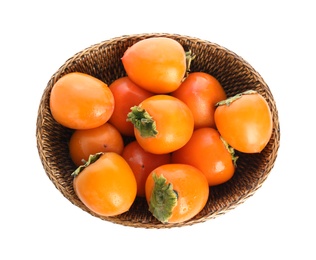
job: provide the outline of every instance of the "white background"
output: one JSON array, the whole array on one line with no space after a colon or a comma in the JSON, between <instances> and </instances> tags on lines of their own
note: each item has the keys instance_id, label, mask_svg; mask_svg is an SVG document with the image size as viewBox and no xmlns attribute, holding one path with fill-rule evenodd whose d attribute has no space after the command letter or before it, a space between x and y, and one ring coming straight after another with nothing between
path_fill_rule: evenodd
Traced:
<instances>
[{"instance_id":1,"label":"white background","mask_svg":"<svg viewBox=\"0 0 316 260\"><path fill-rule=\"evenodd\" d=\"M313 1L184 1L106 1L21 1L1 1L0 8L0 59L1 117L0 240L0 259L110 259L163 259L259 259L316 259L315 244L316 239L315 208L315 109L314 104L316 47L315 34L316 16ZM188 227L158 230L131 228L103 221L88 214L73 205L55 188L46 175L41 164L36 147L35 128L38 105L44 89L50 77L66 60L79 51L101 41L122 35L148 32L164 32L188 35L215 42L235 52L249 62L261 75L269 86L277 103L281 129L281 144L275 166L263 186L243 204L226 214L215 219Z\"/></svg>"}]
</instances>

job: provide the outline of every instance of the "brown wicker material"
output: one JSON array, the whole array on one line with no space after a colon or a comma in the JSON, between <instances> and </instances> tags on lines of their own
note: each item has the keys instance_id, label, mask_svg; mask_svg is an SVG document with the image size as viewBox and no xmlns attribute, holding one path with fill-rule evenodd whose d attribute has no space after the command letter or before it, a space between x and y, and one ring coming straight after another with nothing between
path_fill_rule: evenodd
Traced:
<instances>
[{"instance_id":1,"label":"brown wicker material","mask_svg":"<svg viewBox=\"0 0 316 260\"><path fill-rule=\"evenodd\" d=\"M203 222L223 214L239 205L252 195L265 181L274 165L276 159L280 141L280 133L277 108L270 89L259 74L244 60L233 52L211 42L191 37L173 34L143 34L124 36L115 38L101 42L83 50L66 61L50 79L45 89L39 106L36 130L37 145L40 158L46 173L55 186L70 202L96 217L115 223L127 226L150 228L163 228L178 227ZM59 78L68 73L77 71L87 73L100 79L109 84L118 78L126 75L122 65L121 58L126 49L137 41L154 36L164 36L172 38L180 42L186 50L191 50L196 56L191 65L191 71L202 71L210 74L217 78L224 88L228 97L246 90L252 89L257 91L265 97L273 114L273 131L271 139L264 150L259 154L244 154L237 152L238 158L238 165L235 174L231 180L221 185L211 188L209 199L206 206L196 217L182 224L163 224L157 221L148 210L145 199L137 198L129 211L121 215L113 217L100 217L88 210L75 195L72 184L73 178L70 174L76 169L69 156L68 147L68 141L72 131L63 127L54 121L51 115L49 107L49 98L52 87Z\"/></svg>"}]
</instances>

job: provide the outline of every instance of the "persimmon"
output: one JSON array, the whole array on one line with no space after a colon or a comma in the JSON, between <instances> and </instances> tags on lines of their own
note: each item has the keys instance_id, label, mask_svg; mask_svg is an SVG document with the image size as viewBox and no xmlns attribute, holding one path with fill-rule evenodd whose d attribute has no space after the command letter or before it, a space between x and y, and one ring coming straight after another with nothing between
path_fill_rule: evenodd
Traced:
<instances>
[{"instance_id":1,"label":"persimmon","mask_svg":"<svg viewBox=\"0 0 316 260\"><path fill-rule=\"evenodd\" d=\"M165 37L153 37L151 38L143 39L135 43L126 50L122 58L122 62L126 72L130 79L138 85L151 92L159 94L165 94L173 91L179 87L187 71L187 60L186 53L182 45L174 39Z\"/></svg>"},{"instance_id":2,"label":"persimmon","mask_svg":"<svg viewBox=\"0 0 316 260\"><path fill-rule=\"evenodd\" d=\"M180 223L189 220L199 213L205 206L209 196L209 188L207 180L204 174L196 168L192 166L184 164L165 164L154 169L149 175L145 185L146 199L149 205L149 209L153 216L163 223Z\"/></svg>"},{"instance_id":3,"label":"persimmon","mask_svg":"<svg viewBox=\"0 0 316 260\"><path fill-rule=\"evenodd\" d=\"M249 90L229 98L218 103L214 115L216 126L221 135L227 142L230 146L239 151L245 153L259 153L265 148L271 137L273 128L272 115L268 104L264 97L257 92L252 90Z\"/></svg>"},{"instance_id":4,"label":"persimmon","mask_svg":"<svg viewBox=\"0 0 316 260\"><path fill-rule=\"evenodd\" d=\"M210 74L203 72L193 72L188 74L188 75L178 88L173 92L170 94L186 103L192 112L194 117L194 121L195 129L206 127L211 127L215 128L214 114L216 107L216 103L227 98L226 94L222 86L218 80Z\"/></svg>"},{"instance_id":5,"label":"persimmon","mask_svg":"<svg viewBox=\"0 0 316 260\"><path fill-rule=\"evenodd\" d=\"M132 123L127 121L126 118L127 114L130 112L130 108L140 103L147 98L154 94L140 87L136 84L128 77L122 77L116 80L108 86L109 87L114 97L115 101L115 105L113 113L109 120L110 123L117 128L122 135L129 136L134 136L134 128Z\"/></svg>"},{"instance_id":6,"label":"persimmon","mask_svg":"<svg viewBox=\"0 0 316 260\"><path fill-rule=\"evenodd\" d=\"M221 184L231 179L235 172L236 162L238 158L235 154L234 149L229 146L221 137L217 130L212 128L200 128L195 130L191 138L187 144L173 153L172 156L172 163L180 163L192 165L200 170L207 178L209 186L213 186Z\"/></svg>"},{"instance_id":7,"label":"persimmon","mask_svg":"<svg viewBox=\"0 0 316 260\"><path fill-rule=\"evenodd\" d=\"M135 138L143 149L154 154L163 154L172 152L182 147L188 142L192 135L194 128L194 119L191 111L185 103L178 99L169 95L155 95L144 100L139 106L135 106L131 108L131 111L126 118L134 124L134 128Z\"/></svg>"},{"instance_id":8,"label":"persimmon","mask_svg":"<svg viewBox=\"0 0 316 260\"><path fill-rule=\"evenodd\" d=\"M89 160L83 165L78 167L76 171L73 174L74 178L73 183L75 193L84 205L93 212L101 216L115 216L128 211L136 198L137 186L135 178L131 168L121 155L113 152L106 153L98 153L89 157Z\"/></svg>"},{"instance_id":9,"label":"persimmon","mask_svg":"<svg viewBox=\"0 0 316 260\"><path fill-rule=\"evenodd\" d=\"M84 162L88 160L89 156L95 154L99 152L115 152L119 154L123 153L124 145L123 138L118 130L114 126L109 123L105 123L105 124L95 128L89 129L79 130L75 130L71 136L69 143L69 150L71 158L77 167L85 163Z\"/></svg>"},{"instance_id":10,"label":"persimmon","mask_svg":"<svg viewBox=\"0 0 316 260\"><path fill-rule=\"evenodd\" d=\"M53 117L57 122L66 127L74 129L87 129L97 127L106 123L113 113L114 107L114 98L106 83L88 74L77 72L72 72L61 77L53 86L50 95L50 109Z\"/></svg>"},{"instance_id":11,"label":"persimmon","mask_svg":"<svg viewBox=\"0 0 316 260\"><path fill-rule=\"evenodd\" d=\"M171 154L155 154L147 152L141 147L137 141L132 141L123 148L122 156L127 162L130 166L135 176L137 183L137 196L141 197L145 197L145 183L147 178L151 171L160 166L171 162Z\"/></svg>"}]
</instances>

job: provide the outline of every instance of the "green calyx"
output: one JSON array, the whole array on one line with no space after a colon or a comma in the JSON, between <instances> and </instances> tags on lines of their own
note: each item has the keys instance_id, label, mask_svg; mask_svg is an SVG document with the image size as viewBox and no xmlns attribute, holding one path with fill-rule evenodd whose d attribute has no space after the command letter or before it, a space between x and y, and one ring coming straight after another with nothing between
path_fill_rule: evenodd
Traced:
<instances>
[{"instance_id":1,"label":"green calyx","mask_svg":"<svg viewBox=\"0 0 316 260\"><path fill-rule=\"evenodd\" d=\"M158 133L157 129L156 128L156 123L146 110L142 108L139 106L134 106L132 107L131 108L131 112L128 113L127 117L127 121L133 123L134 127L139 131L141 136L144 137L155 137Z\"/></svg>"},{"instance_id":2,"label":"green calyx","mask_svg":"<svg viewBox=\"0 0 316 260\"><path fill-rule=\"evenodd\" d=\"M220 101L214 106L218 107L217 106L225 105L229 106L232 103L240 98L244 95L254 94L257 93L256 91L252 90L248 90L243 92L221 101Z\"/></svg>"},{"instance_id":3,"label":"green calyx","mask_svg":"<svg viewBox=\"0 0 316 260\"><path fill-rule=\"evenodd\" d=\"M233 147L228 144L226 140L222 137L220 137L220 138L224 145L227 151L230 153L234 166L237 167L237 161L239 157L236 154L235 156L235 151Z\"/></svg>"},{"instance_id":4,"label":"green calyx","mask_svg":"<svg viewBox=\"0 0 316 260\"><path fill-rule=\"evenodd\" d=\"M186 56L186 72L185 76L183 80L187 77L190 72L191 63L195 58L196 57L191 51L190 49L189 51L185 52Z\"/></svg>"},{"instance_id":5,"label":"green calyx","mask_svg":"<svg viewBox=\"0 0 316 260\"><path fill-rule=\"evenodd\" d=\"M172 214L174 208L177 204L178 197L177 193L174 189L173 191L173 186L171 183L167 183L167 182L166 178L162 175L158 177L154 172L153 176L154 182L154 186L150 199L149 206L149 210L153 215L156 218L161 222L163 223L167 223Z\"/></svg>"},{"instance_id":6,"label":"green calyx","mask_svg":"<svg viewBox=\"0 0 316 260\"><path fill-rule=\"evenodd\" d=\"M78 167L71 175L75 177L79 175L80 171L81 172L87 167L91 164L97 161L103 154L103 152L100 152L93 155L90 155L88 159L88 161L83 161L83 164Z\"/></svg>"}]
</instances>

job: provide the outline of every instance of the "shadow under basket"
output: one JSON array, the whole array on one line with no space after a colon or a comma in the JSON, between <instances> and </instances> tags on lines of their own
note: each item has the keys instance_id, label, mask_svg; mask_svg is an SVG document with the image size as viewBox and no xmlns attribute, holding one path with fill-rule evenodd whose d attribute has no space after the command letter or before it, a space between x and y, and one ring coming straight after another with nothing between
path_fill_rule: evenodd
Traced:
<instances>
[{"instance_id":1,"label":"shadow under basket","mask_svg":"<svg viewBox=\"0 0 316 260\"><path fill-rule=\"evenodd\" d=\"M90 214L103 220L126 226L146 228L167 228L191 225L212 219L233 209L255 193L261 186L268 176L275 163L280 141L280 133L277 108L272 94L261 76L244 60L233 52L214 43L188 36L161 33L155 34L149 34L126 35L107 40L84 49L67 60L52 76L43 92L39 107L36 128L37 147L42 164L47 175L59 191L72 203ZM109 85L115 80L126 75L121 59L126 49L142 39L159 36L169 37L176 40L183 46L186 51L190 50L196 56L191 65L191 72L200 71L208 73L216 77L225 90L228 97L250 89L255 90L261 94L267 101L271 110L273 118L273 131L270 141L262 152L257 154L245 154L235 151L239 157L235 174L231 180L221 185L210 188L210 195L205 207L198 215L186 222L178 224L163 224L156 220L148 210L147 204L144 198L137 198L128 212L114 217L101 217L95 214L85 207L75 194L72 183L73 179L71 174L76 168L69 156L68 142L73 131L58 124L52 117L49 106L49 99L51 90L56 81L64 75L73 72L81 72L89 74L103 81Z\"/></svg>"}]
</instances>

